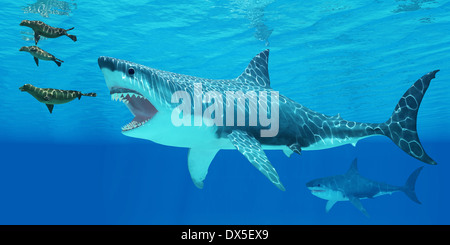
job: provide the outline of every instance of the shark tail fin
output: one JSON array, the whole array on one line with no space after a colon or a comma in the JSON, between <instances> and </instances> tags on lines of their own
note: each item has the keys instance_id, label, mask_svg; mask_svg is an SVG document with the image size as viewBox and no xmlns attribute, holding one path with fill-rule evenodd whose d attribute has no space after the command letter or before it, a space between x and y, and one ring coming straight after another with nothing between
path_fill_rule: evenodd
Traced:
<instances>
[{"instance_id":1,"label":"shark tail fin","mask_svg":"<svg viewBox=\"0 0 450 245\"><path fill-rule=\"evenodd\" d=\"M423 168L423 167L424 166L420 167L413 172L411 174L407 180L405 184L402 189L405 194L413 201L419 204L421 204L421 203L418 199L415 192L415 184L418 176Z\"/></svg>"},{"instance_id":2,"label":"shark tail fin","mask_svg":"<svg viewBox=\"0 0 450 245\"><path fill-rule=\"evenodd\" d=\"M95 97L98 95L95 93L87 93L85 94L81 94L84 96Z\"/></svg>"},{"instance_id":3,"label":"shark tail fin","mask_svg":"<svg viewBox=\"0 0 450 245\"><path fill-rule=\"evenodd\" d=\"M399 147L408 154L417 159L428 164L436 165L437 163L427 155L419 139L417 131L417 116L420 104L430 84L431 80L435 78L435 74L440 70L436 70L423 76L418 80L406 91L397 104L391 117L386 122L381 124L381 128L382 134L388 137Z\"/></svg>"}]
</instances>

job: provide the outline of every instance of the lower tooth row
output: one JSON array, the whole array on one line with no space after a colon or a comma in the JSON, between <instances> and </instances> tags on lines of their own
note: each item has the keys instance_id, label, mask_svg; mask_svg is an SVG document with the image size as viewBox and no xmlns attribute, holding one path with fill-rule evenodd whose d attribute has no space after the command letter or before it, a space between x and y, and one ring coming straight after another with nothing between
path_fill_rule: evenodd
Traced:
<instances>
[{"instance_id":1,"label":"lower tooth row","mask_svg":"<svg viewBox=\"0 0 450 245\"><path fill-rule=\"evenodd\" d=\"M141 126L150 120L148 119L142 122L136 123L138 122L133 121L126 125L127 126L122 127L122 130L130 130Z\"/></svg>"}]
</instances>

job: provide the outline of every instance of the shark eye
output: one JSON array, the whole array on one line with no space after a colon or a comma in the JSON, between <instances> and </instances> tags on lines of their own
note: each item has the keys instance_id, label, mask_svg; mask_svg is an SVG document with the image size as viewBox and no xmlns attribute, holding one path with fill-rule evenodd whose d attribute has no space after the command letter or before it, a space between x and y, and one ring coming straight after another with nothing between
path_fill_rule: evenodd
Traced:
<instances>
[{"instance_id":1,"label":"shark eye","mask_svg":"<svg viewBox=\"0 0 450 245\"><path fill-rule=\"evenodd\" d=\"M133 69L132 67L128 69L128 74L130 75L134 75L135 72L134 67Z\"/></svg>"}]
</instances>

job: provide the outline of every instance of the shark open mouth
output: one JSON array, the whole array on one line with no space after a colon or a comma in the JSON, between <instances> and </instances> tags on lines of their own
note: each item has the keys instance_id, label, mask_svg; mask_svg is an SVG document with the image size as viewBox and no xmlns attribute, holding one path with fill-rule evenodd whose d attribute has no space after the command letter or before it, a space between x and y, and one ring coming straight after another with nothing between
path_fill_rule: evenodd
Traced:
<instances>
[{"instance_id":1,"label":"shark open mouth","mask_svg":"<svg viewBox=\"0 0 450 245\"><path fill-rule=\"evenodd\" d=\"M131 122L121 128L123 132L135 129L142 126L153 118L153 117L158 111L151 103L150 101L146 99L143 95L136 91L124 88L114 87L110 89L111 99L115 101L120 101L124 103L135 117Z\"/></svg>"},{"instance_id":2,"label":"shark open mouth","mask_svg":"<svg viewBox=\"0 0 450 245\"><path fill-rule=\"evenodd\" d=\"M312 189L311 191L316 193L321 192L325 192L325 190L321 189Z\"/></svg>"},{"instance_id":3,"label":"shark open mouth","mask_svg":"<svg viewBox=\"0 0 450 245\"><path fill-rule=\"evenodd\" d=\"M315 187L311 187L308 189L310 189L312 193L316 193L325 192L326 190L321 188Z\"/></svg>"}]
</instances>

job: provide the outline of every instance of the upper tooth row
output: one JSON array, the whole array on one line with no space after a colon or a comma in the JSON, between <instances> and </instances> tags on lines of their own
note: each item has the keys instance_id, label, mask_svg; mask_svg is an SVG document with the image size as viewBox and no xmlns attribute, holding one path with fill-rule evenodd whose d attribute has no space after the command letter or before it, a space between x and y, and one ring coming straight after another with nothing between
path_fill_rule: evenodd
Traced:
<instances>
[{"instance_id":1,"label":"upper tooth row","mask_svg":"<svg viewBox=\"0 0 450 245\"><path fill-rule=\"evenodd\" d=\"M113 93L115 94L111 94L111 100L115 101L119 100L120 101L127 101L126 96L127 98L127 94L131 99L134 95L134 97L143 99L144 97L138 94L130 93Z\"/></svg>"}]
</instances>

